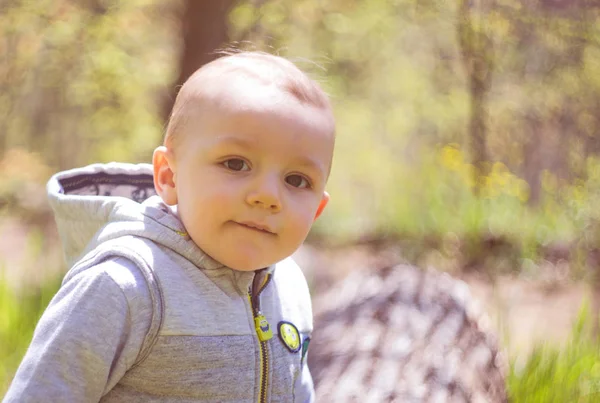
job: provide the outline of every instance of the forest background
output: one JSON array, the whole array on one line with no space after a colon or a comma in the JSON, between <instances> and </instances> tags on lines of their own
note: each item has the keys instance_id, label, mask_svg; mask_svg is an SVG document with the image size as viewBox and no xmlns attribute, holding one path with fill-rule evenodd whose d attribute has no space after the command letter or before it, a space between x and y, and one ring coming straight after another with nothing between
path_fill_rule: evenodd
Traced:
<instances>
[{"instance_id":1,"label":"forest background","mask_svg":"<svg viewBox=\"0 0 600 403\"><path fill-rule=\"evenodd\" d=\"M483 300L496 298L499 285L509 280L542 289L547 304L565 287L590 296L591 310L581 312L573 333L556 346L537 344L522 355L511 351L510 394L517 401L583 401L600 391L600 362L597 338L585 331L597 316L600 251L600 81L600 3L596 0L226 0L215 1L115 0L0 0L0 391L4 391L30 340L32 329L66 271L44 187L51 173L89 163L114 161L149 162L153 148L162 141L165 122L178 85L197 67L217 56L214 50L228 46L264 50L290 58L322 84L333 100L338 131L333 170L328 187L333 200L306 242L321 251L394 248L405 261L487 284L479 288ZM495 317L501 337L511 337L510 325Z\"/></svg>"}]
</instances>

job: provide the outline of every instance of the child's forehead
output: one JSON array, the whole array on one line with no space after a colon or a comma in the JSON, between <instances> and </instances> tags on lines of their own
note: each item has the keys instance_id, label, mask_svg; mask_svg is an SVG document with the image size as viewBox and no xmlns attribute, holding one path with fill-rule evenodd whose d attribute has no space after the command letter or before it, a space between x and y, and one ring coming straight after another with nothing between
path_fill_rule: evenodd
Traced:
<instances>
[{"instance_id":1,"label":"child's forehead","mask_svg":"<svg viewBox=\"0 0 600 403\"><path fill-rule=\"evenodd\" d=\"M229 75L221 75L215 78L207 77L202 80L198 80L190 90L189 99L187 100L193 108L215 107L243 109L245 107L252 108L262 104L281 102L291 95L278 86L270 82L239 74L231 74Z\"/></svg>"},{"instance_id":2,"label":"child's forehead","mask_svg":"<svg viewBox=\"0 0 600 403\"><path fill-rule=\"evenodd\" d=\"M205 134L212 133L218 137L213 140L249 147L260 148L260 136L254 136L261 133L272 133L271 139L279 138L282 142L285 137L277 136L276 133L284 132L295 133L289 141L299 140L312 134L319 134L314 139L315 144L321 141L331 141L335 135L335 124L333 116L330 110L302 104L293 98L277 89L256 88L246 83L245 88L241 89L231 85L224 91L218 93L209 99L205 99L190 106L187 114L188 133ZM245 133L245 135L234 135L237 133Z\"/></svg>"}]
</instances>

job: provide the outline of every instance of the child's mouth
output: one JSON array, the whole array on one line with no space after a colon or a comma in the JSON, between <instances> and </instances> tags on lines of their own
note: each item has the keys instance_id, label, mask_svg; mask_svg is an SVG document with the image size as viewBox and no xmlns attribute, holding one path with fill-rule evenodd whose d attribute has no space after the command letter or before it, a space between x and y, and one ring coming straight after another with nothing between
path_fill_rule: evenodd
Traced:
<instances>
[{"instance_id":1,"label":"child's mouth","mask_svg":"<svg viewBox=\"0 0 600 403\"><path fill-rule=\"evenodd\" d=\"M275 234L268 226L253 222L235 222L238 224L249 229L268 234L275 235Z\"/></svg>"}]
</instances>

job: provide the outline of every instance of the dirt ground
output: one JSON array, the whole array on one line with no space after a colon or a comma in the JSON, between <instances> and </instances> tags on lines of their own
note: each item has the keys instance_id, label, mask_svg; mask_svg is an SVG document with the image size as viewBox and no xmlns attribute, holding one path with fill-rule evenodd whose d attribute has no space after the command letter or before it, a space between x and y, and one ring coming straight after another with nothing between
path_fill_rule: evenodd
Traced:
<instances>
[{"instance_id":1,"label":"dirt ground","mask_svg":"<svg viewBox=\"0 0 600 403\"><path fill-rule=\"evenodd\" d=\"M490 317L494 326L499 332L506 347L513 357L517 355L526 355L536 343L562 344L567 340L588 291L585 284L562 284L551 290L547 289L545 284L512 277L503 277L498 279L496 286L471 276L463 279L470 287L472 295L480 302Z\"/></svg>"}]
</instances>

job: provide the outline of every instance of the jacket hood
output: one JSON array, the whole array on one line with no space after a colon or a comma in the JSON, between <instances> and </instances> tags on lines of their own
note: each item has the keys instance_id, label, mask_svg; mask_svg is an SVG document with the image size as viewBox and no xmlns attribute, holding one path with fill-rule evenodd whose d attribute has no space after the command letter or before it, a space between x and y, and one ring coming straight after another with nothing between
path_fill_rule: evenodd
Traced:
<instances>
[{"instance_id":1,"label":"jacket hood","mask_svg":"<svg viewBox=\"0 0 600 403\"><path fill-rule=\"evenodd\" d=\"M51 177L47 185L49 201L53 209L67 264L71 266L85 254L103 242L122 236L131 235L147 238L182 255L197 266L207 269L216 269L224 266L203 253L191 239L177 216L176 209L168 206L157 196L154 188L152 164L107 163L91 165L58 173Z\"/></svg>"}]
</instances>

